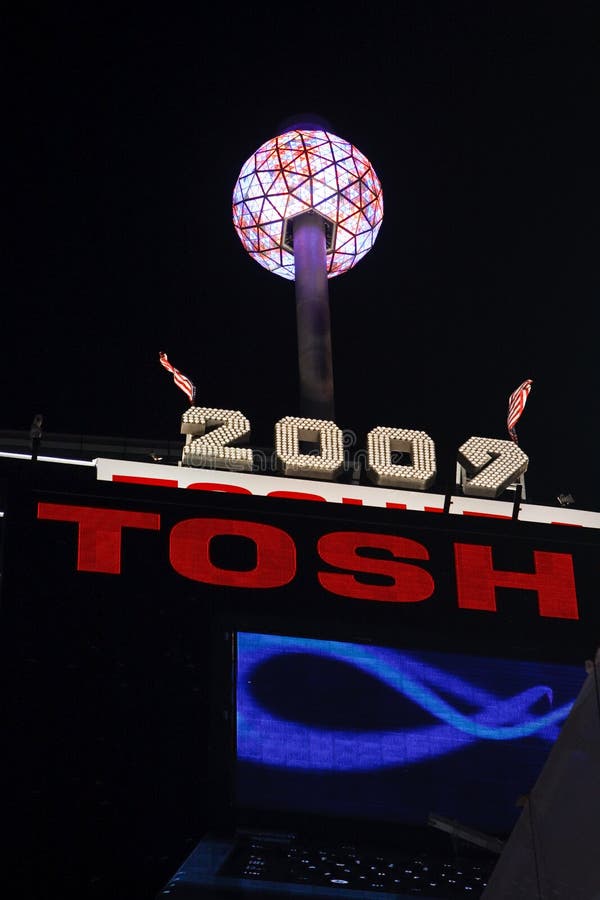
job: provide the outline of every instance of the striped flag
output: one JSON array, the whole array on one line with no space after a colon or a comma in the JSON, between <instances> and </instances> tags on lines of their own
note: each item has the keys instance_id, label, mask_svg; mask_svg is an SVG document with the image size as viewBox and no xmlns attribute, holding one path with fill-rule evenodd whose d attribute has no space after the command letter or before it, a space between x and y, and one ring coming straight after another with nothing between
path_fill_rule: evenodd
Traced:
<instances>
[{"instance_id":1,"label":"striped flag","mask_svg":"<svg viewBox=\"0 0 600 900\"><path fill-rule=\"evenodd\" d=\"M159 354L159 360L163 367L173 374L174 382L189 398L190 404L194 403L196 388L189 378L184 375L171 364L168 359L166 353L161 351Z\"/></svg>"},{"instance_id":2,"label":"striped flag","mask_svg":"<svg viewBox=\"0 0 600 900\"><path fill-rule=\"evenodd\" d=\"M516 443L518 443L515 427L523 412L532 384L532 379L527 379L509 396L507 422L507 426L510 437Z\"/></svg>"}]
</instances>

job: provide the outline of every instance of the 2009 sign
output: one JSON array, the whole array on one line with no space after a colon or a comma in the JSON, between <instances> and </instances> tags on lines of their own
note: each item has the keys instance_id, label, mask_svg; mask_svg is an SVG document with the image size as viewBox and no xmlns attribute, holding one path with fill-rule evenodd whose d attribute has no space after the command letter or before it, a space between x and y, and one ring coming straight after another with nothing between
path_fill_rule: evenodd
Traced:
<instances>
[{"instance_id":1,"label":"2009 sign","mask_svg":"<svg viewBox=\"0 0 600 900\"><path fill-rule=\"evenodd\" d=\"M367 434L366 472L371 481L379 486L425 490L431 486L437 475L434 441L425 432L411 429L377 426ZM181 433L187 435L182 454L182 464L192 466L251 471L253 466L253 450L247 447L231 446L247 440L250 435L250 421L239 411L198 407L191 407L182 416ZM345 466L343 432L333 421L295 417L284 417L275 423L274 442L278 465L284 475L331 480L339 476ZM527 471L528 457L513 441L472 436L458 448L458 459L468 475L462 490L468 496L495 498ZM410 455L410 464L395 463L393 455L396 451ZM312 443L317 452L301 453L301 442Z\"/></svg>"}]
</instances>

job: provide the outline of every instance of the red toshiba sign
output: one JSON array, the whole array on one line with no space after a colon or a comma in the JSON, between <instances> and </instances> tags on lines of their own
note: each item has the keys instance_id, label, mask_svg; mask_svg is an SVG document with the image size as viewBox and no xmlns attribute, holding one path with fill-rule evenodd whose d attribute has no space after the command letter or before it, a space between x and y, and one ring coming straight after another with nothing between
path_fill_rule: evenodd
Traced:
<instances>
[{"instance_id":1,"label":"red toshiba sign","mask_svg":"<svg viewBox=\"0 0 600 900\"><path fill-rule=\"evenodd\" d=\"M299 571L297 540L286 530L276 525L242 519L193 516L169 525L168 560L174 572L192 581L231 588L276 589L292 583ZM411 604L426 602L436 592L435 540L428 547L423 541L395 534L335 529L321 533L314 542L319 565L314 572L315 584L336 596L376 602ZM532 549L530 571L509 571L494 566L494 545L452 540L455 591L458 609L497 612L497 590L509 588L533 592L537 598L537 612L543 617L577 620L580 616L572 553ZM126 529L162 531L161 513L47 502L39 502L38 519L77 524L77 570L118 575L122 569L123 533ZM253 566L242 568L216 563L211 550L212 541L223 537L244 539L254 545ZM325 520L322 530L329 526Z\"/></svg>"}]
</instances>

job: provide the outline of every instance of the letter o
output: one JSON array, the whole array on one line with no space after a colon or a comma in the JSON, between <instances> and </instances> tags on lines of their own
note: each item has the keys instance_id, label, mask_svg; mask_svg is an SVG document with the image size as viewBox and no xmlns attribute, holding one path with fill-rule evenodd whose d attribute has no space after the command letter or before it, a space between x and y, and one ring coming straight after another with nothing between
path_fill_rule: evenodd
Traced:
<instances>
[{"instance_id":1,"label":"letter o","mask_svg":"<svg viewBox=\"0 0 600 900\"><path fill-rule=\"evenodd\" d=\"M195 581L223 586L253 588L273 588L280 587L290 582L296 574L296 550L294 541L288 533L276 527L254 522L224 519L196 518L181 521L171 530L169 553L171 565L181 575ZM213 538L226 535L242 536L255 542L257 560L255 568L245 571L222 568L214 565L210 558L210 543Z\"/></svg>"}]
</instances>

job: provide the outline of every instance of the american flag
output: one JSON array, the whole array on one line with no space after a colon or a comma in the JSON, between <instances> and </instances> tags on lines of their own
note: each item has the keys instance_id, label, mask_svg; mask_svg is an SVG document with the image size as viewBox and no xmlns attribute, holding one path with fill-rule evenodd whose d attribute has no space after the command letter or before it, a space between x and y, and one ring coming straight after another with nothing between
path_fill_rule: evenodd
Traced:
<instances>
[{"instance_id":1,"label":"american flag","mask_svg":"<svg viewBox=\"0 0 600 900\"><path fill-rule=\"evenodd\" d=\"M166 353L161 351L159 354L159 360L163 367L173 374L174 382L188 397L191 405L193 404L195 396L196 388L189 378L184 375L171 364L168 359Z\"/></svg>"},{"instance_id":2,"label":"american flag","mask_svg":"<svg viewBox=\"0 0 600 900\"><path fill-rule=\"evenodd\" d=\"M532 379L527 379L509 396L507 422L507 426L510 437L516 443L518 443L515 427L523 412L532 384Z\"/></svg>"}]
</instances>

